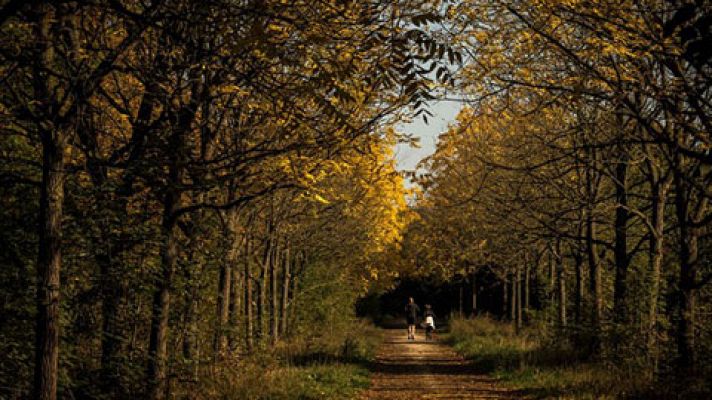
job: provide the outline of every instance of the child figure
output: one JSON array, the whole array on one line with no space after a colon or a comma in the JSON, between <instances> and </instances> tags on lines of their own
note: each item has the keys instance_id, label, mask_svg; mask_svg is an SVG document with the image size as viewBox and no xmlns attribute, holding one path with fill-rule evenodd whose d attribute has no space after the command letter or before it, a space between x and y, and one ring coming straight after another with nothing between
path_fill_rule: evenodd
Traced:
<instances>
[{"instance_id":1,"label":"child figure","mask_svg":"<svg viewBox=\"0 0 712 400\"><path fill-rule=\"evenodd\" d=\"M426 304L424 314L425 320L426 340L432 340L433 336L432 336L435 329L435 323L434 321L435 315L430 304Z\"/></svg>"}]
</instances>

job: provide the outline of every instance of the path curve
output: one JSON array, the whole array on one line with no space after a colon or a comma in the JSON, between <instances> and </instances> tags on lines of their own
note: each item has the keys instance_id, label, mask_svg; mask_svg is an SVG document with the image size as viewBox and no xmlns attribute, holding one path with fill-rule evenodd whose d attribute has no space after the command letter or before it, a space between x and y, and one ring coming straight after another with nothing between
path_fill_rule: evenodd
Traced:
<instances>
[{"instance_id":1,"label":"path curve","mask_svg":"<svg viewBox=\"0 0 712 400\"><path fill-rule=\"evenodd\" d=\"M521 398L512 391L498 387L494 378L489 376L475 373L471 364L460 356L450 347L438 341L426 341L420 331L415 342L407 340L405 329L386 329L384 333L384 341L380 348L373 366L373 375L370 389L364 393L362 399L366 400L405 399L413 400L438 399L510 399Z\"/></svg>"}]
</instances>

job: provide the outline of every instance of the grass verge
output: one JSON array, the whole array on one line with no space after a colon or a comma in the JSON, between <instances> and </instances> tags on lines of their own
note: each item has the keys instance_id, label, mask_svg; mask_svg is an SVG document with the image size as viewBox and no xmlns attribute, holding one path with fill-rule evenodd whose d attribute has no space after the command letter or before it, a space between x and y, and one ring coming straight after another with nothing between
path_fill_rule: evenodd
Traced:
<instances>
[{"instance_id":1,"label":"grass verge","mask_svg":"<svg viewBox=\"0 0 712 400\"><path fill-rule=\"evenodd\" d=\"M334 334L322 335L309 338L304 336L280 343L270 352L262 352L236 360L227 360L217 365L202 371L200 379L195 386L183 392L184 397L193 399L258 400L343 400L356 398L360 392L368 388L370 383L370 371L368 367L381 340L380 331L371 325L363 322L353 334L339 335Z\"/></svg>"},{"instance_id":2,"label":"grass verge","mask_svg":"<svg viewBox=\"0 0 712 400\"><path fill-rule=\"evenodd\" d=\"M613 366L602 363L585 361L582 352L565 340L557 340L547 335L542 327L529 327L516 334L511 324L503 323L484 317L471 320L455 319L450 322L450 333L446 335L446 340L460 353L472 361L478 372L490 374L499 380L504 386L521 391L522 396L530 398L591 399L642 398L641 394L649 390L647 383L641 376L618 370Z\"/></svg>"}]
</instances>

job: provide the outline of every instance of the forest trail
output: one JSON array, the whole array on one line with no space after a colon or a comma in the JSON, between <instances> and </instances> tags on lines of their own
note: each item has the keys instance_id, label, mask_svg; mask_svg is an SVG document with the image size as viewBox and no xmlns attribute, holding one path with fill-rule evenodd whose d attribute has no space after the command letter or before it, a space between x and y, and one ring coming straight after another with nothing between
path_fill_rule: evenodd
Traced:
<instances>
[{"instance_id":1,"label":"forest trail","mask_svg":"<svg viewBox=\"0 0 712 400\"><path fill-rule=\"evenodd\" d=\"M477 373L470 362L466 361L451 348L437 340L426 342L423 333L419 331L416 342L407 340L405 329L385 329L384 340L380 348L373 366L373 375L370 389L363 394L362 400L409 399L415 400L438 399L509 399L522 398L521 393L499 387L493 377Z\"/></svg>"}]
</instances>

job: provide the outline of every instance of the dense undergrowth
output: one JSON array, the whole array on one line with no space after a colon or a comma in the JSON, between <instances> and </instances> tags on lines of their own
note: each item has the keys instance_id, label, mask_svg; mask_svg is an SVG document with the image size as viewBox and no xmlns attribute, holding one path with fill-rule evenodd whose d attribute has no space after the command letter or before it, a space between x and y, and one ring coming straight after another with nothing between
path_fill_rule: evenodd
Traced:
<instances>
[{"instance_id":1,"label":"dense undergrowth","mask_svg":"<svg viewBox=\"0 0 712 400\"><path fill-rule=\"evenodd\" d=\"M501 384L514 389L522 390L521 395L531 398L584 399L671 399L675 398L696 399L710 398L709 388L703 383L682 387L672 382L665 385L652 385L653 380L642 371L622 364L604 360L591 361L586 355L582 346L576 346L562 335L558 335L544 324L533 324L516 333L513 325L485 317L467 320L455 318L450 323L450 331L446 336L446 341L467 358L471 359L477 372L490 374L499 379Z\"/></svg>"}]
</instances>

